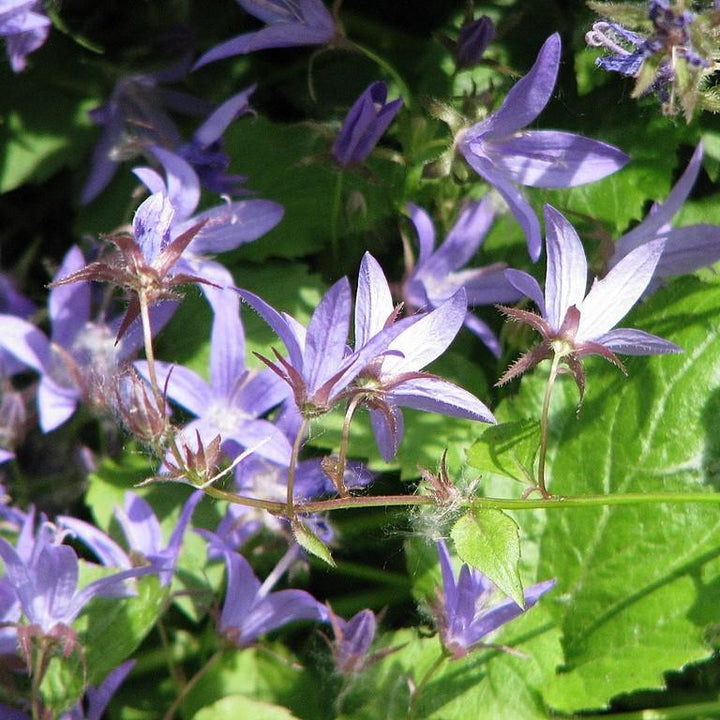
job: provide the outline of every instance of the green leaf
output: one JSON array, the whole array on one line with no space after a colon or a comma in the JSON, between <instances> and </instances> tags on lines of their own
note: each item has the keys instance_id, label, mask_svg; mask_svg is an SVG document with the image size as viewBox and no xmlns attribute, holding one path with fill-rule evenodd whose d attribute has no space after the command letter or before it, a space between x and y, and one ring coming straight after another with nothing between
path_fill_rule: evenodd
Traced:
<instances>
[{"instance_id":1,"label":"green leaf","mask_svg":"<svg viewBox=\"0 0 720 720\"><path fill-rule=\"evenodd\" d=\"M194 715L194 720L236 720L240 718L251 718L255 720L292 720L297 717L285 708L252 699L242 695L230 695L204 708Z\"/></svg>"},{"instance_id":2,"label":"green leaf","mask_svg":"<svg viewBox=\"0 0 720 720\"><path fill-rule=\"evenodd\" d=\"M519 606L524 607L525 603L522 584L519 573L520 546L518 528L514 520L500 510L489 508L472 508L456 522L451 533L458 554L462 561L484 573L500 590L512 598Z\"/></svg>"},{"instance_id":3,"label":"green leaf","mask_svg":"<svg viewBox=\"0 0 720 720\"><path fill-rule=\"evenodd\" d=\"M706 629L720 619L718 591L720 580L720 518L714 505L656 503L652 504L548 511L541 546L539 576L556 578L564 603L555 607L555 616L563 633L564 665L543 692L548 703L564 713L606 707L612 697L640 689L664 688L664 672L705 658L712 652L705 639ZM579 417L576 413L577 391L570 377L558 383L551 409L550 491L564 495L670 491L706 493L718 489L720 477L720 402L716 383L720 373L720 285L685 277L659 293L622 324L665 336L685 349L681 355L627 358L628 378L597 357L586 360L587 392ZM543 390L540 374L523 379L520 395L498 412L503 418L522 417L539 408Z\"/></svg>"},{"instance_id":4,"label":"green leaf","mask_svg":"<svg viewBox=\"0 0 720 720\"><path fill-rule=\"evenodd\" d=\"M534 484L534 466L540 442L540 424L535 419L489 425L468 452L468 464L481 471L496 473L526 483Z\"/></svg>"},{"instance_id":5,"label":"green leaf","mask_svg":"<svg viewBox=\"0 0 720 720\"><path fill-rule=\"evenodd\" d=\"M58 648L55 654L51 658L40 687L44 708L57 714L70 709L81 697L85 690L82 660L77 652L72 652L68 657L64 657Z\"/></svg>"},{"instance_id":6,"label":"green leaf","mask_svg":"<svg viewBox=\"0 0 720 720\"><path fill-rule=\"evenodd\" d=\"M328 548L301 520L294 518L292 524L293 535L300 546L334 568L336 565Z\"/></svg>"}]
</instances>

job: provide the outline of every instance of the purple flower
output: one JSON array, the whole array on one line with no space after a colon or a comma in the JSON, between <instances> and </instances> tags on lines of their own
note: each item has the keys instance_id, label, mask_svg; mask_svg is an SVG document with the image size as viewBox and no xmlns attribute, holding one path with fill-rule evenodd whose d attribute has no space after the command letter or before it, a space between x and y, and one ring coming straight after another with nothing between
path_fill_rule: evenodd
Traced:
<instances>
[{"instance_id":1,"label":"purple flower","mask_svg":"<svg viewBox=\"0 0 720 720\"><path fill-rule=\"evenodd\" d=\"M539 221L530 204L515 185L556 188L573 186L598 180L622 168L628 161L627 155L611 145L566 132L526 130L526 126L533 122L548 102L556 81L561 51L560 35L554 34L545 41L531 70L511 89L500 108L485 120L461 132L456 141L460 152L471 167L503 196L525 233L531 259L537 260L541 251L541 234Z\"/></svg>"},{"instance_id":2,"label":"purple flower","mask_svg":"<svg viewBox=\"0 0 720 720\"><path fill-rule=\"evenodd\" d=\"M156 370L159 386L167 388L167 396L197 417L182 430L185 437L194 437L197 431L204 446L220 435L224 451L232 458L237 457L243 448L257 446L255 453L286 466L290 462L291 446L284 433L270 422L260 418L288 398L289 388L274 373L267 369L259 373L249 373L245 363L245 336L239 313L237 296L230 292L225 303L216 303L210 347L210 383L184 367L156 361ZM148 378L147 363L142 360L135 365L142 376Z\"/></svg>"},{"instance_id":3,"label":"purple flower","mask_svg":"<svg viewBox=\"0 0 720 720\"><path fill-rule=\"evenodd\" d=\"M403 104L402 98L387 103L387 87L385 82L379 81L373 83L363 92L350 109L343 123L341 130L332 147L332 154L338 164L343 168L363 162L374 148Z\"/></svg>"},{"instance_id":4,"label":"purple flower","mask_svg":"<svg viewBox=\"0 0 720 720\"><path fill-rule=\"evenodd\" d=\"M90 173L81 192L81 203L87 204L97 197L110 182L121 162L140 153L145 146L180 147L183 143L182 136L167 111L171 110L198 117L207 114L209 107L207 102L186 93L164 87L165 84L177 82L185 76L190 66L189 53L169 67L152 73L127 75L118 80L108 102L91 111L90 118L97 124L103 126L101 137L94 151Z\"/></svg>"},{"instance_id":5,"label":"purple flower","mask_svg":"<svg viewBox=\"0 0 720 720\"><path fill-rule=\"evenodd\" d=\"M688 273L703 267L712 265L720 259L720 225L700 224L673 229L670 223L687 199L700 171L703 153L702 141L697 147L686 169L664 202L653 206L646 218L617 241L614 252L608 263L610 269L616 265L633 250L645 244L659 239L664 240L664 247L648 289L655 287L658 279Z\"/></svg>"},{"instance_id":6,"label":"purple flower","mask_svg":"<svg viewBox=\"0 0 720 720\"><path fill-rule=\"evenodd\" d=\"M447 348L462 326L467 313L466 291L462 288L449 299L428 313L412 318L413 322L391 339L384 354L378 356L365 366L355 379L356 392L362 395L362 402L369 410L377 444L384 459L389 460L395 455L403 433L403 420L400 406L487 422L495 422L493 415L486 406L473 395L454 384L421 370L440 355ZM355 342L360 347L368 344L386 328L391 327L395 314L389 287L381 268L370 254L366 252L360 268L355 315Z\"/></svg>"},{"instance_id":7,"label":"purple flower","mask_svg":"<svg viewBox=\"0 0 720 720\"><path fill-rule=\"evenodd\" d=\"M460 30L455 51L455 59L457 68L469 68L479 63L487 48L495 37L495 26L490 17L484 15L473 21L471 13L464 23Z\"/></svg>"},{"instance_id":8,"label":"purple flower","mask_svg":"<svg viewBox=\"0 0 720 720\"><path fill-rule=\"evenodd\" d=\"M303 46L326 45L330 44L335 40L338 30L332 16L320 0L237 0L238 4L247 12L266 24L266 27L256 31L245 33L216 46L200 57L193 70L214 61L263 49Z\"/></svg>"},{"instance_id":9,"label":"purple flower","mask_svg":"<svg viewBox=\"0 0 720 720\"><path fill-rule=\"evenodd\" d=\"M228 575L226 597L219 623L219 631L240 648L250 646L262 635L297 620L327 620L328 610L305 590L289 589L271 592L272 588L286 568L288 561L297 557L299 549L294 545L263 584L256 578L250 565L243 556L228 549L223 549Z\"/></svg>"},{"instance_id":10,"label":"purple flower","mask_svg":"<svg viewBox=\"0 0 720 720\"><path fill-rule=\"evenodd\" d=\"M522 296L507 280L504 273L506 263L497 263L481 268L461 269L475 254L484 240L494 218L491 198L485 198L480 201L470 203L464 208L444 242L435 250L435 231L429 215L421 208L408 202L408 209L418 237L419 252L416 264L409 263L402 287L403 299L410 310L436 308L461 288L465 289L469 306L514 302ZM469 311L464 320L465 326L480 338L497 357L500 353L500 344L496 336L489 326ZM410 248L406 246L406 258L413 257Z\"/></svg>"},{"instance_id":11,"label":"purple flower","mask_svg":"<svg viewBox=\"0 0 720 720\"><path fill-rule=\"evenodd\" d=\"M200 183L198 175L190 164L176 153L161 147L151 147L150 151L162 165L165 172L165 179L152 169L145 167L135 168L134 172L152 193L166 196L173 211L169 228L169 239L174 240L191 230L201 225L175 265L176 271L205 279L209 282L222 287L234 285L232 276L225 267L207 257L208 254L228 251L255 240L277 225L283 217L284 211L282 206L269 200L255 199L228 202L195 214L200 198ZM217 290L210 285L202 285L203 290L212 304ZM225 293L219 300L223 303L231 301Z\"/></svg>"},{"instance_id":12,"label":"purple flower","mask_svg":"<svg viewBox=\"0 0 720 720\"><path fill-rule=\"evenodd\" d=\"M220 194L234 195L246 192L239 187L246 181L246 176L226 174L231 160L222 147L222 135L233 121L242 115L252 112L248 100L255 89L254 85L233 96L216 108L193 134L191 141L177 148L176 152L194 168L203 186L212 192Z\"/></svg>"},{"instance_id":13,"label":"purple flower","mask_svg":"<svg viewBox=\"0 0 720 720\"><path fill-rule=\"evenodd\" d=\"M414 318L405 319L385 328L380 327L374 336L364 335L362 343L356 339L356 351L349 352L347 346L351 306L351 292L348 278L342 278L329 289L316 308L306 329L290 316L277 311L256 295L244 290L236 290L241 298L258 312L285 344L289 355L287 360L275 351L277 363L261 358L270 367L292 388L298 410L306 418L319 417L351 394L350 384L365 367L387 350L388 345ZM372 303L374 298L370 297L364 301Z\"/></svg>"},{"instance_id":14,"label":"purple flower","mask_svg":"<svg viewBox=\"0 0 720 720\"><path fill-rule=\"evenodd\" d=\"M36 533L33 536L34 513L30 512L19 536L17 549L6 540L0 537L0 558L5 566L6 574L3 579L15 592L27 624L18 628L18 638L27 658L27 642L32 635L50 636L63 643L67 653L75 644L74 633L71 626L88 602L97 596L108 597L122 597L132 594L133 590L125 583L129 579L154 572L155 568L137 568L126 570L101 578L79 589L78 584L79 562L75 552L70 546L61 544L64 535L43 519Z\"/></svg>"},{"instance_id":15,"label":"purple flower","mask_svg":"<svg viewBox=\"0 0 720 720\"><path fill-rule=\"evenodd\" d=\"M43 3L39 0L5 0L0 8L0 36L6 38L6 48L13 72L22 72L26 67L28 55L42 46L46 40L52 23L43 10Z\"/></svg>"},{"instance_id":16,"label":"purple flower","mask_svg":"<svg viewBox=\"0 0 720 720\"><path fill-rule=\"evenodd\" d=\"M28 321L12 315L0 315L0 347L40 374L41 378L37 393L40 427L45 432L51 431L66 421L74 412L80 400L84 399L102 407L110 394L109 389L124 365L142 345L142 333L138 322L132 326L121 342L115 342L122 322L117 318L108 321L92 319L92 291L90 282L79 282L71 285L55 285L49 293L48 307L52 330L50 338ZM75 245L67 253L55 277L56 282L81 272L87 267L81 251ZM153 328L156 332L168 321L175 308L174 304L164 303L153 312Z\"/></svg>"},{"instance_id":17,"label":"purple flower","mask_svg":"<svg viewBox=\"0 0 720 720\"><path fill-rule=\"evenodd\" d=\"M333 630L334 640L330 645L337 670L342 674L350 674L362 671L367 665L392 651L377 653L373 655L368 654L375 636L377 623L375 614L370 609L363 609L347 621L340 617L330 610L329 619Z\"/></svg>"},{"instance_id":18,"label":"purple flower","mask_svg":"<svg viewBox=\"0 0 720 720\"><path fill-rule=\"evenodd\" d=\"M546 204L545 217L547 229L547 269L544 295L536 280L525 272L514 270L505 271L509 281L536 303L541 314L513 308L500 308L511 318L528 324L542 335L544 341L523 356L503 375L498 384L503 384L546 358L558 355L567 364L577 383L582 397L584 390L584 371L580 360L589 355L598 354L625 370L615 352L633 355L642 355L680 352L681 348L668 341L640 330L621 328L613 329L639 299L650 281L663 251L664 240L654 240L645 243L626 255L604 278L595 281L586 296L587 260L580 240L574 229L561 213Z\"/></svg>"},{"instance_id":19,"label":"purple flower","mask_svg":"<svg viewBox=\"0 0 720 720\"><path fill-rule=\"evenodd\" d=\"M456 580L449 554L444 541L439 541L437 545L442 575L443 589L435 608L435 617L442 644L453 659L459 659L476 649L489 646L482 641L487 635L522 614L524 609L509 599L491 605L496 588L482 573L463 564ZM554 587L556 580L546 580L530 587L524 592L525 610L531 608L541 596Z\"/></svg>"},{"instance_id":20,"label":"purple flower","mask_svg":"<svg viewBox=\"0 0 720 720\"><path fill-rule=\"evenodd\" d=\"M158 573L162 587L168 585L172 579L180 552L182 540L193 513L205 493L196 490L185 502L179 518L167 543L165 543L159 521L151 507L143 498L132 492L125 493L124 508L115 507L114 515L126 538L130 552L130 556L116 543L104 533L94 526L71 516L58 516L58 523L84 542L95 554L103 565L130 569L140 561L144 564L148 563Z\"/></svg>"}]
</instances>

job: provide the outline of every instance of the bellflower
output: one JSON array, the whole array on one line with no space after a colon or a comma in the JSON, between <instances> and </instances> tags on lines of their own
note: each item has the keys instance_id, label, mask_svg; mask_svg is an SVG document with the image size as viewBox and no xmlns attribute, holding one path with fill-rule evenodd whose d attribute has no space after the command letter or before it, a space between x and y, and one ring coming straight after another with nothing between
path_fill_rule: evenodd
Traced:
<instances>
[{"instance_id":1,"label":"bellflower","mask_svg":"<svg viewBox=\"0 0 720 720\"><path fill-rule=\"evenodd\" d=\"M657 283L657 279L688 273L703 267L711 265L720 259L720 226L711 224L699 224L672 229L670 223L687 199L700 171L703 153L702 141L697 147L686 169L664 202L654 205L645 219L617 241L614 252L607 265L612 268L632 251L642 245L657 239L664 239L664 247L648 289L652 289Z\"/></svg>"},{"instance_id":2,"label":"bellflower","mask_svg":"<svg viewBox=\"0 0 720 720\"><path fill-rule=\"evenodd\" d=\"M348 352L347 347L351 307L351 290L348 278L342 278L328 290L313 313L306 329L291 317L277 311L259 297L245 290L237 290L242 300L251 306L271 327L284 343L289 355L287 360L275 351L277 363L261 358L270 367L292 388L298 410L306 418L319 417L352 393L351 383L365 367L384 352L393 338L415 320L410 317L385 328L379 328L377 334L364 336L362 343L356 341L355 352ZM365 302L374 301L370 296Z\"/></svg>"},{"instance_id":3,"label":"bellflower","mask_svg":"<svg viewBox=\"0 0 720 720\"><path fill-rule=\"evenodd\" d=\"M121 327L121 319L92 319L92 289L90 283L81 281L73 284L57 284L52 287L48 299L48 309L52 332L49 338L31 323L14 315L0 315L0 347L40 374L41 378L37 393L40 427L45 432L51 431L66 421L73 414L80 400L86 400L101 406L107 402L108 389L122 368L142 345L142 330L139 323L133 324L121 342L116 343L115 339ZM55 276L56 283L84 273L88 267L79 248L73 246L68 252ZM173 303L164 303L152 311L153 330L157 331L168 321L175 308Z\"/></svg>"},{"instance_id":4,"label":"bellflower","mask_svg":"<svg viewBox=\"0 0 720 720\"><path fill-rule=\"evenodd\" d=\"M154 170L146 167L135 168L134 172L152 193L166 196L173 211L170 220L169 237L172 241L194 228L200 228L192 238L175 265L176 271L204 279L213 285L202 284L202 288L211 303L215 305L216 285L223 287L234 285L232 275L223 265L208 258L208 254L228 251L255 240L276 226L283 217L284 211L282 206L272 201L260 199L249 199L227 202L199 213L195 212L200 199L200 180L194 168L179 155L164 148L155 146L149 149L161 164L165 173L165 179ZM217 300L222 303L232 302L227 293Z\"/></svg>"},{"instance_id":5,"label":"bellflower","mask_svg":"<svg viewBox=\"0 0 720 720\"><path fill-rule=\"evenodd\" d=\"M184 436L193 437L197 431L204 446L220 435L224 451L232 458L238 457L242 448L257 446L255 453L281 464L289 464L291 455L291 446L283 432L270 422L260 418L282 402L289 396L289 388L269 369L256 373L249 373L245 361L245 336L238 309L237 296L230 292L228 302L216 304L213 321L210 348L210 383L184 367L156 361L156 371L159 385L167 389L167 396L197 417L183 429ZM141 375L148 379L148 367L144 360L135 364Z\"/></svg>"},{"instance_id":6,"label":"bellflower","mask_svg":"<svg viewBox=\"0 0 720 720\"><path fill-rule=\"evenodd\" d=\"M362 671L366 667L373 662L392 652L392 648L369 655L369 651L375 637L377 625L376 615L369 608L360 611L347 621L336 615L330 608L329 615L329 620L333 629L334 639L330 646L337 671L347 675Z\"/></svg>"},{"instance_id":7,"label":"bellflower","mask_svg":"<svg viewBox=\"0 0 720 720\"><path fill-rule=\"evenodd\" d=\"M500 108L483 121L461 132L456 140L458 150L473 169L502 195L526 235L529 252L534 262L541 253L541 233L539 221L530 204L516 186L521 185L552 188L569 187L596 181L622 168L628 161L627 155L611 145L567 132L524 129L534 121L550 99L557 77L561 51L560 37L556 32L545 41L532 68L509 92Z\"/></svg>"},{"instance_id":8,"label":"bellflower","mask_svg":"<svg viewBox=\"0 0 720 720\"><path fill-rule=\"evenodd\" d=\"M69 516L58 517L58 524L83 541L95 554L103 565L129 569L138 564L148 564L158 572L161 585L166 586L171 582L181 548L182 540L195 508L205 495L202 491L193 492L184 504L179 518L166 545L159 521L149 503L135 493L129 491L125 495L123 508L116 507L113 514L121 528L129 546L130 555L104 533L94 526L79 519Z\"/></svg>"},{"instance_id":9,"label":"bellflower","mask_svg":"<svg viewBox=\"0 0 720 720\"><path fill-rule=\"evenodd\" d=\"M445 302L426 314L414 317L413 322L390 340L385 354L379 355L366 365L355 379L356 391L362 394L362 402L369 410L378 447L384 459L389 460L395 455L403 433L403 420L400 406L487 422L495 422L493 415L485 405L473 395L452 383L420 370L445 351L462 326L467 313L466 291L462 288ZM367 252L360 267L355 315L355 342L360 347L367 344L387 327L391 327L395 312L388 283L378 262Z\"/></svg>"},{"instance_id":10,"label":"bellflower","mask_svg":"<svg viewBox=\"0 0 720 720\"><path fill-rule=\"evenodd\" d=\"M97 197L111 181L121 162L140 153L145 146L180 147L183 143L182 135L167 111L172 110L186 115L199 116L206 115L210 107L209 103L184 92L165 87L166 84L180 81L188 72L190 65L190 55L186 54L172 65L155 72L123 76L117 82L109 100L90 112L90 120L103 127L100 139L94 151L89 175L81 192L81 203L87 204Z\"/></svg>"},{"instance_id":11,"label":"bellflower","mask_svg":"<svg viewBox=\"0 0 720 720\"><path fill-rule=\"evenodd\" d=\"M320 0L237 0L238 4L247 12L267 25L259 30L242 34L232 39L219 44L201 56L193 70L221 59L265 49L301 46L329 45L335 40L338 30L331 14Z\"/></svg>"},{"instance_id":12,"label":"bellflower","mask_svg":"<svg viewBox=\"0 0 720 720\"><path fill-rule=\"evenodd\" d=\"M240 648L250 646L262 635L297 620L318 620L323 621L327 619L327 609L306 591L295 589L288 589L272 592L272 588L286 568L288 560L298 556L294 546L262 584L256 577L250 565L243 556L226 548L223 552L228 573L226 596L219 624L219 631Z\"/></svg>"},{"instance_id":13,"label":"bellflower","mask_svg":"<svg viewBox=\"0 0 720 720\"><path fill-rule=\"evenodd\" d=\"M28 55L41 47L46 40L52 23L45 13L41 0L5 0L0 8L0 37L5 37L7 54L14 72L18 73L26 68Z\"/></svg>"},{"instance_id":14,"label":"bellflower","mask_svg":"<svg viewBox=\"0 0 720 720\"><path fill-rule=\"evenodd\" d=\"M332 147L331 152L339 166L343 168L363 162L374 148L403 104L402 98L387 103L387 86L385 82L379 81L373 83L363 92L350 109L343 123L341 130Z\"/></svg>"},{"instance_id":15,"label":"bellflower","mask_svg":"<svg viewBox=\"0 0 720 720\"><path fill-rule=\"evenodd\" d=\"M459 659L476 649L489 646L482 641L486 636L520 615L535 604L539 598L554 587L556 580L547 580L531 586L524 591L525 610L509 598L496 604L492 602L497 590L492 582L480 572L463 564L456 579L448 550L443 540L437 546L441 569L443 589L435 606L435 617L442 644L453 659Z\"/></svg>"},{"instance_id":16,"label":"bellflower","mask_svg":"<svg viewBox=\"0 0 720 720\"><path fill-rule=\"evenodd\" d=\"M402 295L408 309L423 309L436 308L461 288L465 289L469 306L514 302L522 296L505 277L506 263L496 263L482 268L461 269L475 254L484 240L494 218L491 198L485 198L479 201L470 203L464 208L444 242L435 250L436 236L432 221L426 211L411 203L407 203L410 216L417 233L419 251L417 260L413 265L411 250L405 242L406 271L402 286ZM497 357L500 352L500 345L496 336L489 326L469 311L464 320L465 326L481 339Z\"/></svg>"},{"instance_id":17,"label":"bellflower","mask_svg":"<svg viewBox=\"0 0 720 720\"><path fill-rule=\"evenodd\" d=\"M75 639L71 625L91 599L97 596L108 597L124 597L134 592L125 582L135 577L155 572L155 568L137 568L121 571L92 582L82 588L78 588L79 561L75 552L70 546L61 544L65 533L59 532L49 523L43 520L35 534L33 533L34 513L29 513L20 534L17 547L13 547L6 539L0 537L0 558L5 566L6 574L4 579L15 591L28 626L18 627L18 638L27 660L28 640L33 635L51 636L62 642L67 653L74 647Z\"/></svg>"},{"instance_id":18,"label":"bellflower","mask_svg":"<svg viewBox=\"0 0 720 720\"><path fill-rule=\"evenodd\" d=\"M633 355L644 355L680 352L681 348L673 343L643 331L624 328L613 329L639 299L648 286L663 251L664 239L646 242L627 254L600 280L596 279L586 296L587 260L580 240L574 229L561 213L546 204L545 219L547 230L547 269L544 295L536 280L525 272L514 270L505 271L509 281L536 303L541 315L514 308L499 308L509 317L529 325L542 335L544 341L523 356L503 375L498 384L503 384L541 361L554 355L560 355L575 378L582 397L584 390L584 371L580 360L589 355L600 355L625 370L615 352Z\"/></svg>"}]
</instances>

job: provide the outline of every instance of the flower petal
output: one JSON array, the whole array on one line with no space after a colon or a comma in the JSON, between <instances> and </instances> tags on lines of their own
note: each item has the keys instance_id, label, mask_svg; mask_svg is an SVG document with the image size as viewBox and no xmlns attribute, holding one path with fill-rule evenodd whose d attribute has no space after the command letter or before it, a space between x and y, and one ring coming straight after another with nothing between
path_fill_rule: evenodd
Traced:
<instances>
[{"instance_id":1,"label":"flower petal","mask_svg":"<svg viewBox=\"0 0 720 720\"><path fill-rule=\"evenodd\" d=\"M381 266L373 256L366 252L363 256L359 271L355 308L355 347L360 348L368 342L370 338L382 330L394 311L394 307L389 286Z\"/></svg>"},{"instance_id":2,"label":"flower petal","mask_svg":"<svg viewBox=\"0 0 720 720\"><path fill-rule=\"evenodd\" d=\"M682 352L682 348L671 342L644 331L624 328L616 328L597 338L595 342L615 352L630 355L645 355L664 354Z\"/></svg>"}]
</instances>

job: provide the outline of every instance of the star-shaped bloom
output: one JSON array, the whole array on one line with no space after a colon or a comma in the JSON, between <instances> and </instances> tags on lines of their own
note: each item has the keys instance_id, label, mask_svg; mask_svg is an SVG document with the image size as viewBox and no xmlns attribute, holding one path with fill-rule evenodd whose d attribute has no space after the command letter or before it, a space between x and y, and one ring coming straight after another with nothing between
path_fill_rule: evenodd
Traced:
<instances>
[{"instance_id":1,"label":"star-shaped bloom","mask_svg":"<svg viewBox=\"0 0 720 720\"><path fill-rule=\"evenodd\" d=\"M356 392L363 395L362 402L369 410L378 447L384 459L389 460L395 455L403 433L403 420L400 406L457 417L489 422L496 422L490 410L472 394L448 381L421 370L445 351L462 326L467 313L466 291L462 288L446 301L428 313L413 317L414 321L389 342L386 352L369 363L355 379ZM387 281L378 262L367 252L361 262L355 311L355 342L360 348L388 327L392 327L396 313Z\"/></svg>"},{"instance_id":2,"label":"star-shaped bloom","mask_svg":"<svg viewBox=\"0 0 720 720\"><path fill-rule=\"evenodd\" d=\"M168 397L197 417L182 430L185 437L195 437L196 431L205 447L220 435L224 451L233 459L238 456L243 448L256 447L255 452L264 457L285 465L290 462L291 446L284 433L272 423L261 418L289 396L289 387L268 369L258 373L249 372L245 362L245 336L238 308L237 296L231 292L227 302L216 304L213 321L210 348L210 382L185 367L157 361L155 366L159 386L165 388ZM149 378L147 363L142 360L135 365L142 376Z\"/></svg>"},{"instance_id":3,"label":"star-shaped bloom","mask_svg":"<svg viewBox=\"0 0 720 720\"><path fill-rule=\"evenodd\" d=\"M39 0L5 0L0 7L0 37L6 38L6 49L13 71L17 73L25 69L28 55L41 47L47 39L51 25L51 21L44 12L43 3Z\"/></svg>"},{"instance_id":4,"label":"star-shaped bloom","mask_svg":"<svg viewBox=\"0 0 720 720\"><path fill-rule=\"evenodd\" d=\"M124 549L96 527L79 519L69 516L61 516L57 518L57 523L84 542L94 553L103 565L128 569L138 565L148 564L157 570L162 587L168 585L172 578L180 552L183 537L196 507L205 494L201 491L196 491L190 495L183 508L169 540L165 543L159 521L152 508L145 500L135 493L129 491L125 495L123 508L115 507L114 515L126 538L130 554L126 553Z\"/></svg>"},{"instance_id":5,"label":"star-shaped bloom","mask_svg":"<svg viewBox=\"0 0 720 720\"><path fill-rule=\"evenodd\" d=\"M88 603L96 596L109 597L126 597L135 591L125 582L133 578L155 572L156 568L148 567L123 570L90 583L78 589L79 559L71 546L62 544L64 534L43 519L35 534L33 527L36 514L30 512L17 540L17 547L13 547L6 539L0 537L0 558L5 566L6 574L2 581L10 585L15 592L27 624L18 628L18 638L26 659L29 655L29 639L33 634L54 637L64 644L66 652L74 648L75 638L71 625Z\"/></svg>"},{"instance_id":6,"label":"star-shaped bloom","mask_svg":"<svg viewBox=\"0 0 720 720\"><path fill-rule=\"evenodd\" d=\"M249 291L237 290L240 297L266 321L283 342L290 356L286 360L275 350L277 363L261 357L292 389L297 407L304 418L319 417L352 393L351 383L365 367L387 350L389 343L412 322L414 318L406 318L387 327L378 327L375 335L364 334L361 342L356 338L355 352L349 352L347 345L352 301L349 281L345 276L329 289L316 308L306 329L290 316L277 311L263 300ZM373 298L369 297L363 301L372 304Z\"/></svg>"},{"instance_id":7,"label":"star-shaped bloom","mask_svg":"<svg viewBox=\"0 0 720 720\"><path fill-rule=\"evenodd\" d=\"M221 43L202 55L195 65L193 69L221 59L265 49L304 46L327 45L334 41L338 32L334 19L321 0L237 0L238 4L247 12L267 24L259 30L246 33Z\"/></svg>"},{"instance_id":8,"label":"star-shaped bloom","mask_svg":"<svg viewBox=\"0 0 720 720\"><path fill-rule=\"evenodd\" d=\"M350 109L344 121L339 134L332 147L331 152L339 166L343 168L363 162L375 147L400 109L403 103L402 98L387 103L387 84L381 81L373 83L363 92Z\"/></svg>"},{"instance_id":9,"label":"star-shaped bloom","mask_svg":"<svg viewBox=\"0 0 720 720\"><path fill-rule=\"evenodd\" d=\"M228 574L226 596L219 624L219 631L240 648L251 646L260 636L296 620L327 620L328 609L305 591L297 589L288 589L272 592L273 587L286 567L288 558L298 556L293 547L262 584L256 577L250 565L243 556L227 548L219 547L223 552ZM209 537L213 545L211 534L203 533L204 537Z\"/></svg>"},{"instance_id":10,"label":"star-shaped bloom","mask_svg":"<svg viewBox=\"0 0 720 720\"><path fill-rule=\"evenodd\" d=\"M442 576L443 589L434 608L436 621L442 644L453 659L459 659L476 649L489 646L483 640L486 636L520 615L535 604L539 598L554 587L556 580L547 580L531 586L524 591L525 609L509 598L497 603L493 602L496 591L494 584L480 572L463 564L456 579L449 553L443 540L437 543Z\"/></svg>"},{"instance_id":11,"label":"star-shaped bloom","mask_svg":"<svg viewBox=\"0 0 720 720\"><path fill-rule=\"evenodd\" d=\"M531 259L537 260L541 251L541 233L539 221L530 204L516 185L553 188L569 187L596 181L622 168L628 161L627 155L611 145L567 132L524 129L534 121L550 99L557 77L561 52L560 36L554 33L544 43L531 70L510 90L500 108L483 121L462 131L456 139L458 149L470 166L501 194L525 233Z\"/></svg>"},{"instance_id":12,"label":"star-shaped bloom","mask_svg":"<svg viewBox=\"0 0 720 720\"><path fill-rule=\"evenodd\" d=\"M406 271L402 286L402 294L407 308L424 310L438 307L462 287L466 291L468 307L514 302L522 296L509 282L504 275L507 263L496 263L482 268L462 269L477 252L492 224L494 215L491 198L485 199L467 204L443 243L435 250L436 236L432 221L426 211L411 203L407 203L410 216L417 233L419 251L417 260L413 265L411 248L405 242ZM464 320L465 326L480 338L497 357L500 352L499 340L489 326L469 311Z\"/></svg>"},{"instance_id":13,"label":"star-shaped bloom","mask_svg":"<svg viewBox=\"0 0 720 720\"><path fill-rule=\"evenodd\" d=\"M631 252L642 245L657 239L664 239L664 247L648 289L655 287L658 279L692 272L702 267L709 266L720 260L720 226L711 224L699 224L672 229L671 224L672 220L687 199L700 171L703 153L702 141L697 147L686 169L664 202L654 205L645 219L617 241L614 252L608 263L608 267L612 268Z\"/></svg>"},{"instance_id":14,"label":"star-shaped bloom","mask_svg":"<svg viewBox=\"0 0 720 720\"><path fill-rule=\"evenodd\" d=\"M161 164L165 173L165 179L153 169L146 167L135 168L134 173L152 193L166 196L173 211L170 221L169 234L170 240L175 240L194 228L200 227L176 262L175 271L205 279L209 284L200 285L209 300L215 307L214 297L217 293L214 285L225 287L233 285L232 275L224 266L208 257L209 254L229 251L259 238L278 224L284 215L283 206L271 201L260 199L248 199L227 202L198 213L195 212L200 199L200 180L198 174L188 161L176 153L158 146L153 146L148 150ZM223 304L232 302L226 292L218 301Z\"/></svg>"},{"instance_id":15,"label":"star-shaped bloom","mask_svg":"<svg viewBox=\"0 0 720 720\"><path fill-rule=\"evenodd\" d=\"M146 147L158 145L171 148L183 146L183 138L168 110L192 116L205 116L211 107L209 103L191 95L165 86L179 81L186 75L190 67L190 54L186 53L172 65L150 73L138 73L121 77L117 82L109 100L89 113L91 121L103 127L100 139L94 151L89 175L81 192L81 203L87 204L97 197L111 181L121 162L137 155Z\"/></svg>"},{"instance_id":16,"label":"star-shaped bloom","mask_svg":"<svg viewBox=\"0 0 720 720\"><path fill-rule=\"evenodd\" d=\"M523 356L503 375L498 384L503 384L546 358L557 354L566 362L578 385L582 397L584 390L584 371L580 360L589 355L598 354L625 370L615 352L633 355L644 355L680 352L681 348L673 343L641 330L614 327L629 311L642 295L651 279L663 251L664 240L654 240L642 244L619 261L605 277L595 281L586 296L587 262L584 250L577 233L564 216L551 206L545 205L545 218L547 233L547 269L544 295L536 279L524 272L516 270L506 270L509 281L536 303L541 315L514 308L501 307L502 311L513 319L530 325L542 335L544 341Z\"/></svg>"},{"instance_id":17,"label":"star-shaped bloom","mask_svg":"<svg viewBox=\"0 0 720 720\"><path fill-rule=\"evenodd\" d=\"M13 315L0 315L0 348L40 374L40 382L37 394L40 427L45 432L49 432L68 420L82 399L98 407L107 404L110 388L123 367L136 353L143 343L142 330L139 323L133 323L120 342L115 342L121 327L121 319L117 317L106 320L92 316L92 288L89 282L82 281L70 284L56 284L51 288L48 299L48 309L52 332L49 338L29 321ZM73 245L66 255L55 276L56 282L84 273L88 267L80 249ZM175 309L175 303L162 303L152 310L151 322L153 331L158 331L170 318Z\"/></svg>"}]
</instances>

